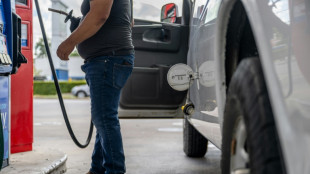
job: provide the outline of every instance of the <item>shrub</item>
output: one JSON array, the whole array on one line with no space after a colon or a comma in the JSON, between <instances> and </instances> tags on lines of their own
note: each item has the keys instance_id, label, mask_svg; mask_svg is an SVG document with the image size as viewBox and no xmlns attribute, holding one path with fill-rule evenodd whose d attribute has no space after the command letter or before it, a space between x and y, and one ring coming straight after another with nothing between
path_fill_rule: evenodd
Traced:
<instances>
[{"instance_id":1,"label":"shrub","mask_svg":"<svg viewBox=\"0 0 310 174\"><path fill-rule=\"evenodd\" d=\"M34 81L34 90L33 88L34 95L55 95L56 93L56 89L54 83L55 82L45 81ZM62 93L70 93L72 88L75 86L82 85L86 84L86 81L72 81L70 82L66 81L62 81L64 82L59 82L59 85Z\"/></svg>"}]
</instances>

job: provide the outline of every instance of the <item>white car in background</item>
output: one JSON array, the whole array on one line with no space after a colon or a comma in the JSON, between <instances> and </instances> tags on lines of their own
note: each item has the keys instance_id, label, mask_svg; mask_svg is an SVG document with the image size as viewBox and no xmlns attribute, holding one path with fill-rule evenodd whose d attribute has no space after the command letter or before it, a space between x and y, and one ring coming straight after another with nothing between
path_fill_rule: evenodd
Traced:
<instances>
[{"instance_id":1,"label":"white car in background","mask_svg":"<svg viewBox=\"0 0 310 174\"><path fill-rule=\"evenodd\" d=\"M90 96L90 92L89 87L88 85L78 85L80 86L76 86L72 88L71 93L73 95L79 98L84 98Z\"/></svg>"}]
</instances>

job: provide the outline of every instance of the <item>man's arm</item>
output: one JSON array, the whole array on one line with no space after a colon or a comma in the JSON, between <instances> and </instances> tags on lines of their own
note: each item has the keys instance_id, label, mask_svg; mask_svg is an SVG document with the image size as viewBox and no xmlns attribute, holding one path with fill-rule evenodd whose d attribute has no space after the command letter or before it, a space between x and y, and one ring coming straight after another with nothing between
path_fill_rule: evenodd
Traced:
<instances>
[{"instance_id":1,"label":"man's arm","mask_svg":"<svg viewBox=\"0 0 310 174\"><path fill-rule=\"evenodd\" d=\"M58 48L57 53L58 57L63 60L69 60L68 56L70 55L76 45L80 43L94 35L98 32L100 28L104 25L110 14L111 9L113 4L113 0L90 0L90 10L78 28L64 41L60 45Z\"/></svg>"}]
</instances>

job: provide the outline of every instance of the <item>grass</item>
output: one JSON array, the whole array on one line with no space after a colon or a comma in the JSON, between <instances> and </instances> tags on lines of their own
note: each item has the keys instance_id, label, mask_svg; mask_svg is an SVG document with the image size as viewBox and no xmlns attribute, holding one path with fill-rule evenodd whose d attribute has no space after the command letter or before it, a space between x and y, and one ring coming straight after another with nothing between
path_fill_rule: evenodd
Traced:
<instances>
[{"instance_id":1,"label":"grass","mask_svg":"<svg viewBox=\"0 0 310 174\"><path fill-rule=\"evenodd\" d=\"M34 95L34 98L37 99L58 99L58 96L56 95ZM63 93L62 95L63 99L80 99L74 96L70 93ZM87 99L88 99L88 97L84 98Z\"/></svg>"}]
</instances>

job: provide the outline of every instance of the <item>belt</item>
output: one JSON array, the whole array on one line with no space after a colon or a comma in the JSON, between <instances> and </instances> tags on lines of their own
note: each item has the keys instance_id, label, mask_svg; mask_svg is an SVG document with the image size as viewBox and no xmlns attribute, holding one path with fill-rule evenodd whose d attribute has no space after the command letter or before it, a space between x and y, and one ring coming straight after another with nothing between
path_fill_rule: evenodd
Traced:
<instances>
[{"instance_id":1,"label":"belt","mask_svg":"<svg viewBox=\"0 0 310 174\"><path fill-rule=\"evenodd\" d=\"M120 49L122 50L118 50L107 52L101 55L102 56L123 56L130 55L135 53L134 49ZM89 58L85 60L84 63L90 62L94 59L93 58ZM96 56L99 57L101 56Z\"/></svg>"},{"instance_id":2,"label":"belt","mask_svg":"<svg viewBox=\"0 0 310 174\"><path fill-rule=\"evenodd\" d=\"M122 50L117 50L108 52L103 54L102 56L121 56L133 54L135 53L134 49L120 49Z\"/></svg>"}]
</instances>

